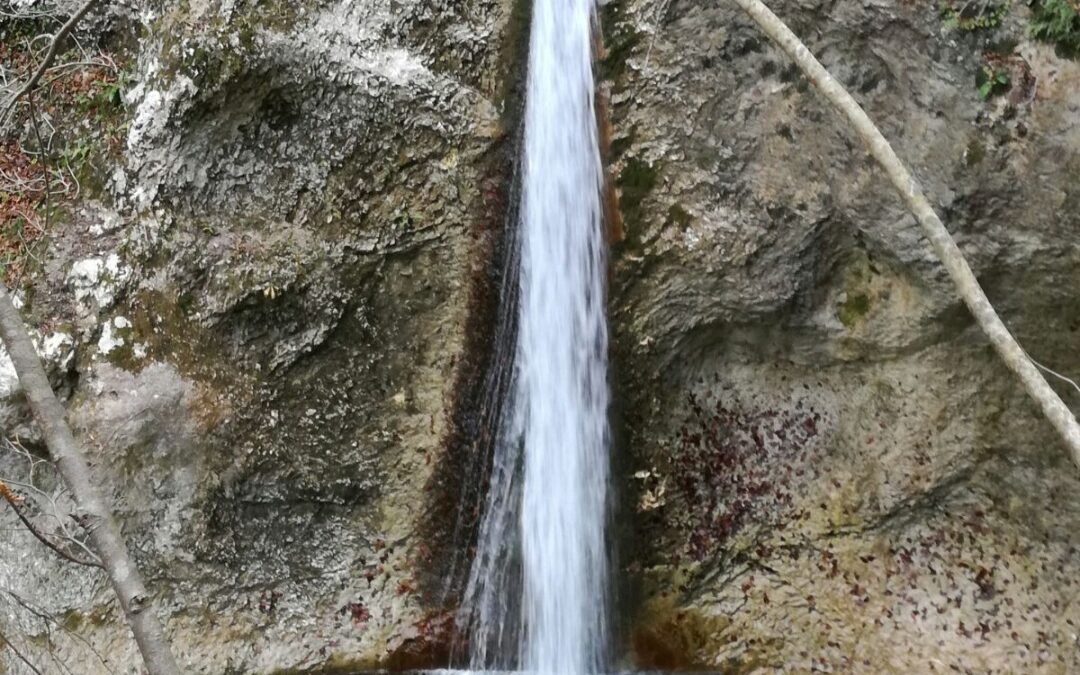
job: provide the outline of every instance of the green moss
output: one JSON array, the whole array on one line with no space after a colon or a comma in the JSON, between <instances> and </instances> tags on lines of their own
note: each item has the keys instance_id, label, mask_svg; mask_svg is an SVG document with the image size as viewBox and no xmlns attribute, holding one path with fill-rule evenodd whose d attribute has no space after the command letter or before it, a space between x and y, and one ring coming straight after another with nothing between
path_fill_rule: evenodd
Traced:
<instances>
[{"instance_id":1,"label":"green moss","mask_svg":"<svg viewBox=\"0 0 1080 675\"><path fill-rule=\"evenodd\" d=\"M83 614L74 610L69 610L63 614L62 623L64 629L70 632L76 632L83 626L84 620Z\"/></svg>"},{"instance_id":2,"label":"green moss","mask_svg":"<svg viewBox=\"0 0 1080 675\"><path fill-rule=\"evenodd\" d=\"M1010 2L996 3L981 1L973 2L946 2L941 11L942 18L947 26L966 32L996 28L1001 25L1010 9Z\"/></svg>"},{"instance_id":3,"label":"green moss","mask_svg":"<svg viewBox=\"0 0 1080 675\"><path fill-rule=\"evenodd\" d=\"M38 648L47 649L51 646L50 641L50 637L48 633L38 633L24 636L25 642Z\"/></svg>"},{"instance_id":4,"label":"green moss","mask_svg":"<svg viewBox=\"0 0 1080 675\"><path fill-rule=\"evenodd\" d=\"M181 73L188 75L204 89L212 89L234 78L244 70L258 48L259 31L280 32L293 29L301 19L300 10L302 3L274 0L246 4L243 11L235 12L226 19L223 15L215 14L208 25L193 29L189 9L175 9L165 16L154 30L155 34L164 35L161 52L163 65L160 75L163 85Z\"/></svg>"},{"instance_id":5,"label":"green moss","mask_svg":"<svg viewBox=\"0 0 1080 675\"><path fill-rule=\"evenodd\" d=\"M982 139L976 135L971 138L968 142L964 158L967 166L972 167L982 162L985 157L985 146Z\"/></svg>"},{"instance_id":6,"label":"green moss","mask_svg":"<svg viewBox=\"0 0 1080 675\"><path fill-rule=\"evenodd\" d=\"M672 204L669 208L667 218L665 222L665 226L673 226L677 227L681 230L686 230L693 221L693 217L679 204Z\"/></svg>"},{"instance_id":7,"label":"green moss","mask_svg":"<svg viewBox=\"0 0 1080 675\"><path fill-rule=\"evenodd\" d=\"M637 134L637 127L632 127L627 135L612 140L609 147L607 160L609 163L617 160L625 154L626 150L630 148L636 140Z\"/></svg>"},{"instance_id":8,"label":"green moss","mask_svg":"<svg viewBox=\"0 0 1080 675\"><path fill-rule=\"evenodd\" d=\"M874 289L879 272L866 251L856 247L847 258L840 270L840 286L845 294L844 300L836 307L836 317L846 328L850 329L861 323L870 312L878 295Z\"/></svg>"},{"instance_id":9,"label":"green moss","mask_svg":"<svg viewBox=\"0 0 1080 675\"><path fill-rule=\"evenodd\" d=\"M1040 0L1033 5L1030 32L1034 38L1054 44L1059 55L1069 58L1080 58L1080 14L1069 0Z\"/></svg>"},{"instance_id":10,"label":"green moss","mask_svg":"<svg viewBox=\"0 0 1080 675\"><path fill-rule=\"evenodd\" d=\"M194 295L189 291L182 291L177 297L177 301L176 306L182 316L186 317L190 316L194 309L195 301Z\"/></svg>"},{"instance_id":11,"label":"green moss","mask_svg":"<svg viewBox=\"0 0 1080 675\"><path fill-rule=\"evenodd\" d=\"M182 71L204 88L213 88L230 80L243 70L248 51L241 49L235 49L227 44L228 36L224 34L217 36L217 42L201 42L197 44L175 64L174 75Z\"/></svg>"},{"instance_id":12,"label":"green moss","mask_svg":"<svg viewBox=\"0 0 1080 675\"><path fill-rule=\"evenodd\" d=\"M115 618L113 611L111 606L98 606L91 611L87 617L90 625L94 627L100 627L105 625Z\"/></svg>"},{"instance_id":13,"label":"green moss","mask_svg":"<svg viewBox=\"0 0 1080 675\"><path fill-rule=\"evenodd\" d=\"M628 161L616 180L620 193L619 203L625 230L625 241L628 245L635 246L639 245L642 227L642 203L655 187L658 179L658 168L643 160L635 158Z\"/></svg>"},{"instance_id":14,"label":"green moss","mask_svg":"<svg viewBox=\"0 0 1080 675\"><path fill-rule=\"evenodd\" d=\"M60 623L64 630L71 633L77 633L81 630L100 627L104 625L109 621L110 616L109 609L102 607L98 607L86 613L75 610L68 610L62 615Z\"/></svg>"},{"instance_id":15,"label":"green moss","mask_svg":"<svg viewBox=\"0 0 1080 675\"><path fill-rule=\"evenodd\" d=\"M217 340L189 319L192 306L190 294L182 293L176 296L156 291L140 291L131 304L131 311L125 314L132 325L118 332L126 342L108 353L108 361L115 366L137 374L148 363L155 360L170 360L185 377L212 381L222 376L222 365L230 362L227 352ZM134 343L142 343L146 350L146 359L136 359L133 350Z\"/></svg>"},{"instance_id":16,"label":"green moss","mask_svg":"<svg viewBox=\"0 0 1080 675\"><path fill-rule=\"evenodd\" d=\"M857 293L853 294L849 294L846 300L840 305L837 315L841 322L845 327L850 328L856 324L869 312L871 305L870 299L868 295L864 293Z\"/></svg>"},{"instance_id":17,"label":"green moss","mask_svg":"<svg viewBox=\"0 0 1080 675\"><path fill-rule=\"evenodd\" d=\"M626 9L623 2L616 1L605 5L601 12L606 55L599 65L601 78L615 83L618 90L626 69L626 63L631 53L642 42L642 35L634 29L633 23L625 18Z\"/></svg>"},{"instance_id":18,"label":"green moss","mask_svg":"<svg viewBox=\"0 0 1080 675\"><path fill-rule=\"evenodd\" d=\"M278 31L292 30L300 19L300 11L304 4L293 0L264 0L256 3L253 11L248 15L246 23L249 34L253 34L255 25ZM240 39L244 41L244 33L241 31Z\"/></svg>"}]
</instances>

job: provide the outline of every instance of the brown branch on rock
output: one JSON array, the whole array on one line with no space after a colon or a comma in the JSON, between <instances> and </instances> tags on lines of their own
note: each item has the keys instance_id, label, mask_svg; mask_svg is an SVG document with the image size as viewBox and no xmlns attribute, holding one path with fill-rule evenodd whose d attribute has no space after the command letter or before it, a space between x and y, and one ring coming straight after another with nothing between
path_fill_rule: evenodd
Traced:
<instances>
[{"instance_id":1,"label":"brown branch on rock","mask_svg":"<svg viewBox=\"0 0 1080 675\"><path fill-rule=\"evenodd\" d=\"M14 654L16 658L29 668L36 675L44 675L41 670L36 667L10 640L3 632L0 632L0 649L7 648Z\"/></svg>"},{"instance_id":2,"label":"brown branch on rock","mask_svg":"<svg viewBox=\"0 0 1080 675\"><path fill-rule=\"evenodd\" d=\"M49 153L40 129L37 111L34 102L34 93L31 91L26 94L34 133L38 146L38 150L43 168L43 175L45 183L44 202L45 211L44 220L44 230L48 232L50 223L52 207L51 197L52 189L50 175Z\"/></svg>"},{"instance_id":3,"label":"brown branch on rock","mask_svg":"<svg viewBox=\"0 0 1080 675\"><path fill-rule=\"evenodd\" d=\"M152 675L176 675L180 673L156 615L154 604L120 534L119 528L95 484L88 462L65 419L65 410L55 395L28 333L4 285L0 283L0 335L54 464L69 489L77 510L75 517L86 533L107 574L134 635L148 672Z\"/></svg>"},{"instance_id":4,"label":"brown branch on rock","mask_svg":"<svg viewBox=\"0 0 1080 675\"><path fill-rule=\"evenodd\" d=\"M1 479L0 482L0 494L8 504L22 523L37 540L64 559L75 564L103 569L102 563L96 561L83 559L73 555L51 541L47 535L39 530L23 511L21 507L21 501Z\"/></svg>"},{"instance_id":5,"label":"brown branch on rock","mask_svg":"<svg viewBox=\"0 0 1080 675\"><path fill-rule=\"evenodd\" d=\"M0 129L4 125L15 106L21 98L32 92L58 55L60 47L79 22L100 0L87 0L68 20L55 34L43 59L28 81L17 91L9 99L0 115Z\"/></svg>"},{"instance_id":6,"label":"brown branch on rock","mask_svg":"<svg viewBox=\"0 0 1080 675\"><path fill-rule=\"evenodd\" d=\"M918 182L907 169L879 130L856 101L814 56L793 32L760 0L734 0L781 49L791 58L823 96L844 116L882 168L918 222L937 256L948 272L959 294L980 327L1004 362L1018 377L1026 390L1055 428L1069 451L1074 462L1080 468L1080 426L1075 417L1008 330L989 301L956 243L930 204Z\"/></svg>"},{"instance_id":7,"label":"brown branch on rock","mask_svg":"<svg viewBox=\"0 0 1080 675\"><path fill-rule=\"evenodd\" d=\"M105 569L132 631L148 672L152 675L176 675L180 673L155 612L155 607L109 508L96 486L86 458L66 421L64 408L53 392L35 348L5 285L0 282L0 336L55 466L75 503L76 513L72 516L84 531L91 545L89 552L97 556L101 562L92 564ZM52 65L65 42L77 25L101 0L86 0L52 37L45 55L27 81L0 108L0 130L4 129L17 104L25 97L29 102L32 123L43 157L47 161L34 105L33 92ZM66 559L83 564L91 564L69 555L49 541L22 512L17 498L5 485L3 495L23 523L41 541ZM51 209L49 202L48 167L46 163L46 219Z\"/></svg>"}]
</instances>

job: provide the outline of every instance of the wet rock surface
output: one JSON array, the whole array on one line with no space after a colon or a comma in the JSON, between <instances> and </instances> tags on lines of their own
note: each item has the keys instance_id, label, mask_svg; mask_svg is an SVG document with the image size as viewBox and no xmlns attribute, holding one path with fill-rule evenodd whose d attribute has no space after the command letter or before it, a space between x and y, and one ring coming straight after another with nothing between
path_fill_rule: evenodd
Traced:
<instances>
[{"instance_id":1,"label":"wet rock surface","mask_svg":"<svg viewBox=\"0 0 1080 675\"><path fill-rule=\"evenodd\" d=\"M455 364L460 356L485 161L501 139L498 95L501 28L510 9L504 2L471 3L468 8L411 2L149 3L138 16L93 17L92 21L116 22L136 33L122 104L128 129L114 165L99 168L101 188L72 206L71 222L54 234L35 284L22 292L27 320L51 348L47 360L143 571L157 598L178 658L189 672L299 672L314 668L428 665L425 642L443 629L419 595L413 571L424 485L444 433ZM103 577L64 565L23 531L1 540L4 632L37 662L79 664L80 673L139 672L139 658ZM42 451L1 361L5 397L0 416L32 452ZM5 477L26 471L22 457L6 453Z\"/></svg>"},{"instance_id":2,"label":"wet rock surface","mask_svg":"<svg viewBox=\"0 0 1080 675\"><path fill-rule=\"evenodd\" d=\"M605 10L615 174L626 230L613 258L612 315L630 475L626 502L639 516L636 538L621 562L634 580L626 603L637 607L628 647L643 664L843 672L1068 672L1077 668L1079 612L1071 601L1080 541L1076 538L1078 475L1052 433L972 324L912 219L865 151L786 60L733 5L678 2L611 2ZM1026 38L1027 10L1014 6L999 27L973 31L950 29L931 5L781 2L773 7L856 96L920 179L1003 317L1034 357L1062 372L1077 373L1077 207L1075 191L1079 65ZM983 100L975 76L990 57L1013 68L1010 89Z\"/></svg>"},{"instance_id":3,"label":"wet rock surface","mask_svg":"<svg viewBox=\"0 0 1080 675\"><path fill-rule=\"evenodd\" d=\"M456 370L463 364L469 279L478 269L473 228L484 208L488 161L500 143L510 3L191 1L90 19L140 36L129 47L120 148L53 232L36 278L19 295L42 354L160 604L179 658L191 672L302 672L444 662L449 625L437 599L422 597L425 490L448 429ZM623 218L623 238L613 244L610 296L622 495L625 661L634 667L855 672L1069 672L1079 668L1074 580L1079 563L1080 481L1054 436L977 332L908 214L867 155L787 62L732 5L677 0L614 0L601 8L607 53L601 65L613 128L610 163ZM1080 65L1028 39L1029 9L1014 4L997 27L959 31L927 4L778 2L774 8L856 95L921 180L1006 322L1036 359L1063 373L1078 373L1080 200ZM0 541L0 630L39 661L88 673L138 672L138 657L103 578L60 562L18 530ZM42 451L7 363L0 354L0 426L32 453ZM983 99L976 78L985 65L1008 72L1010 86ZM25 456L4 451L0 476L25 472ZM0 671L23 671L2 651ZM56 479L46 471L39 484L53 495Z\"/></svg>"}]
</instances>

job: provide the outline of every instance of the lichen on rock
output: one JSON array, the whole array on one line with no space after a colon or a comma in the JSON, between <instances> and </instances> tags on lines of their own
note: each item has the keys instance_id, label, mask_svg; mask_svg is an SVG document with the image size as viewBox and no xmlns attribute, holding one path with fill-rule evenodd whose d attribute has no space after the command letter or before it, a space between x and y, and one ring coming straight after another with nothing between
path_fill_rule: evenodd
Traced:
<instances>
[{"instance_id":1,"label":"lichen on rock","mask_svg":"<svg viewBox=\"0 0 1080 675\"><path fill-rule=\"evenodd\" d=\"M433 627L434 602L421 599L414 568L425 481L446 425L446 391L463 339L471 260L471 227L481 215L480 190L488 155L499 140L500 31L511 9L506 3L485 2L460 9L451 3L215 2L148 3L140 15L113 18L139 37L121 45L131 72L121 96L127 129L120 151L94 178L104 187L71 209L72 219L50 244L41 274L33 282L27 322L70 324L67 357L56 361L70 415L156 596L178 659L192 672L253 672L378 666L399 652L427 653L417 642L446 640ZM103 587L71 572L20 534L0 544L5 563L0 581L48 614L72 617L59 632L17 607L0 628L33 638L34 656L84 663L86 673L124 672L138 662L133 642ZM0 410L28 421L16 400L4 395Z\"/></svg>"},{"instance_id":2,"label":"lichen on rock","mask_svg":"<svg viewBox=\"0 0 1080 675\"><path fill-rule=\"evenodd\" d=\"M631 504L649 495L661 477L669 486L665 503L642 513L626 561L640 602L629 636L643 665L657 657L656 636L672 636L672 615L724 623L711 638L671 637L684 651L662 658L695 667L753 671L933 672L950 668L994 672L1064 672L1077 668L1074 627L1080 618L1058 593L1074 566L1077 476L1044 422L977 332L912 220L861 148L815 92L734 6L647 2L615 2L622 35L640 34L619 56L611 109L620 167L662 166L654 188L631 197L641 245L616 252L611 300L618 384L632 471L646 470L660 478L626 482ZM938 15L913 6L847 4L824 12L814 4L771 4L852 92L919 176L1003 317L1031 353L1069 374L1076 372L1074 280L1080 259L1064 251L1076 243L1077 212L1061 210L1076 165L1053 148L1080 143L1066 119L1078 96L1057 83L1080 83L1080 69L1029 40L1020 15L996 27L995 44L1015 44L1016 91L985 102L969 83L985 57L977 37L943 33Z\"/></svg>"},{"instance_id":3,"label":"lichen on rock","mask_svg":"<svg viewBox=\"0 0 1080 675\"><path fill-rule=\"evenodd\" d=\"M432 480L455 436L454 407L491 336L466 333L476 280L494 282L485 255L505 206L491 169L512 149L513 63L527 7L506 2L158 0L91 16L95 31L123 63L105 134L86 134L96 153L79 171L87 191L61 209L40 261L17 296L50 375L155 593L178 657L191 672L285 673L445 665L454 609L429 594L431 510L444 507L429 486L461 490L453 470ZM628 668L875 672L1070 672L1077 669L1077 608L1067 600L1078 566L1080 482L1044 423L977 332L905 208L813 89L732 5L689 1L613 0L600 9L605 45L597 69L610 122L609 172L625 230L612 248L609 294L617 445L620 619ZM1031 9L1017 6L976 31L951 28L936 10L910 3L784 2L773 5L862 103L918 175L1004 319L1034 357L1066 374L1080 371L1076 349L1080 152L1080 65L1030 37ZM34 602L32 610L0 594L0 632L24 637L33 657L79 664L85 674L135 672L137 651L101 578L59 563L20 530L0 542L0 586ZM42 454L7 357L0 350L0 428ZM973 82L987 66L1011 82L983 98ZM0 452L0 474L22 466Z\"/></svg>"}]
</instances>

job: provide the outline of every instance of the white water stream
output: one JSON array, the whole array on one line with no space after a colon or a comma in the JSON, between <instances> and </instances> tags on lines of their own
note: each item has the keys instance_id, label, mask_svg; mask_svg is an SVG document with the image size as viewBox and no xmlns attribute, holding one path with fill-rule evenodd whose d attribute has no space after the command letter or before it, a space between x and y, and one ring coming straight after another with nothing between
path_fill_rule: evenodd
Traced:
<instances>
[{"instance_id":1,"label":"white water stream","mask_svg":"<svg viewBox=\"0 0 1080 675\"><path fill-rule=\"evenodd\" d=\"M605 284L605 244L600 197L603 178L594 105L593 54L594 7L592 0L534 0L528 63L518 261L518 321L514 381L500 432L487 502L463 610L472 631L471 668L516 668L547 675L572 675L601 672L607 656L607 567L605 528L608 511L609 440Z\"/></svg>"}]
</instances>

